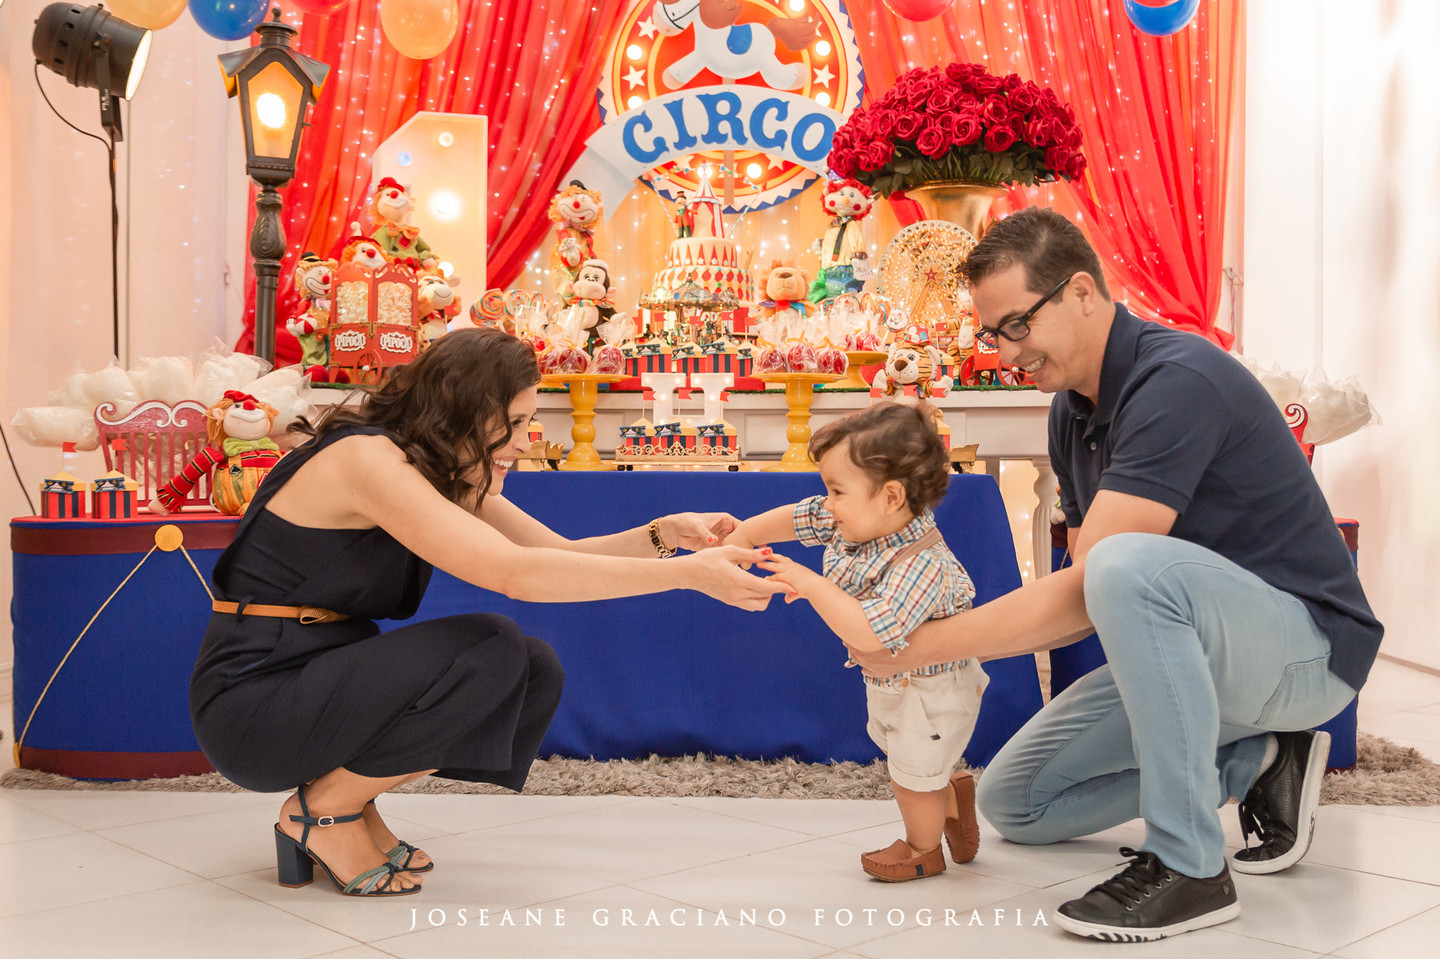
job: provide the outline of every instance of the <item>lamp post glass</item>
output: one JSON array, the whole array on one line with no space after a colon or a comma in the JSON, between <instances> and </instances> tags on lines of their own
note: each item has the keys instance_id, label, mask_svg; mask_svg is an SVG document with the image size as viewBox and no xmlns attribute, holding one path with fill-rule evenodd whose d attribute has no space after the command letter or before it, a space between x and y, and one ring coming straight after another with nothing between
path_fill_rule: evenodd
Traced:
<instances>
[{"instance_id":1,"label":"lamp post glass","mask_svg":"<svg viewBox=\"0 0 1440 959\"><path fill-rule=\"evenodd\" d=\"M294 177L298 149L307 109L318 96L330 67L293 50L289 44L298 31L279 20L280 10L275 7L270 21L262 22L255 30L262 37L259 45L219 57L229 97L239 96L247 157L247 173L262 189L256 200L257 215L249 242L257 280L255 311L255 354L273 363L278 278L286 241L280 219L281 202L276 189Z\"/></svg>"}]
</instances>

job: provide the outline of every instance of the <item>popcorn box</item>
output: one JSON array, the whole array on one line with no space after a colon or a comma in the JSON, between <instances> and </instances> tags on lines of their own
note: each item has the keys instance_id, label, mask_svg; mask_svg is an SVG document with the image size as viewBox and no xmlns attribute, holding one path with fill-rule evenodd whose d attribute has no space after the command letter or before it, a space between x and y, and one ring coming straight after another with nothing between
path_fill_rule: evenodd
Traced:
<instances>
[{"instance_id":1,"label":"popcorn box","mask_svg":"<svg viewBox=\"0 0 1440 959\"><path fill-rule=\"evenodd\" d=\"M687 374L704 373L731 373L738 377L750 375L753 362L748 355L742 356L733 344L722 342L703 344L698 355L686 357L681 365L681 370Z\"/></svg>"},{"instance_id":2,"label":"popcorn box","mask_svg":"<svg viewBox=\"0 0 1440 959\"><path fill-rule=\"evenodd\" d=\"M91 515L97 519L108 519L131 518L136 515L137 481L117 470L112 470L91 482Z\"/></svg>"},{"instance_id":3,"label":"popcorn box","mask_svg":"<svg viewBox=\"0 0 1440 959\"><path fill-rule=\"evenodd\" d=\"M41 517L46 518L79 518L85 516L80 479L63 470L41 482Z\"/></svg>"},{"instance_id":4,"label":"popcorn box","mask_svg":"<svg viewBox=\"0 0 1440 959\"><path fill-rule=\"evenodd\" d=\"M621 442L620 455L627 457L637 457L646 455L650 442L650 432L647 424L638 423L627 426L622 426L620 430Z\"/></svg>"},{"instance_id":5,"label":"popcorn box","mask_svg":"<svg viewBox=\"0 0 1440 959\"><path fill-rule=\"evenodd\" d=\"M734 427L724 421L712 424L702 424L697 427L697 441L699 449L704 453L721 456L730 455L738 456L738 435Z\"/></svg>"},{"instance_id":6,"label":"popcorn box","mask_svg":"<svg viewBox=\"0 0 1440 959\"><path fill-rule=\"evenodd\" d=\"M532 419L528 425L528 438L532 444L544 440L544 428L542 423L537 419Z\"/></svg>"},{"instance_id":7,"label":"popcorn box","mask_svg":"<svg viewBox=\"0 0 1440 959\"><path fill-rule=\"evenodd\" d=\"M654 428L655 445L657 449L657 453L663 450L667 453L671 450L693 452L696 444L697 434L694 427L687 429L679 422L664 424L656 424Z\"/></svg>"},{"instance_id":8,"label":"popcorn box","mask_svg":"<svg viewBox=\"0 0 1440 959\"><path fill-rule=\"evenodd\" d=\"M674 372L671 361L671 347L662 343L633 344L625 349L625 371L628 376L637 377L644 373L655 373Z\"/></svg>"}]
</instances>

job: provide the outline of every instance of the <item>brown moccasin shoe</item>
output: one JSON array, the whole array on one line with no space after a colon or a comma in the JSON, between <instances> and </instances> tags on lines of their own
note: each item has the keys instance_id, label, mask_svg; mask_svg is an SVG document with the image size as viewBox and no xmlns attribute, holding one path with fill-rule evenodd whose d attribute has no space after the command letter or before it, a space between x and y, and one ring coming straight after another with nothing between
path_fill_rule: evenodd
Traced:
<instances>
[{"instance_id":1,"label":"brown moccasin shoe","mask_svg":"<svg viewBox=\"0 0 1440 959\"><path fill-rule=\"evenodd\" d=\"M950 786L956 797L959 813L958 818L947 818L944 824L944 833L954 863L967 863L973 860L977 854L980 838L975 802L975 786L972 774L967 771L959 771L951 777Z\"/></svg>"},{"instance_id":2,"label":"brown moccasin shoe","mask_svg":"<svg viewBox=\"0 0 1440 959\"><path fill-rule=\"evenodd\" d=\"M947 869L944 857L939 846L926 852L916 853L903 838L885 849L862 854L861 861L863 870L872 877L889 882L901 882L938 875Z\"/></svg>"}]
</instances>

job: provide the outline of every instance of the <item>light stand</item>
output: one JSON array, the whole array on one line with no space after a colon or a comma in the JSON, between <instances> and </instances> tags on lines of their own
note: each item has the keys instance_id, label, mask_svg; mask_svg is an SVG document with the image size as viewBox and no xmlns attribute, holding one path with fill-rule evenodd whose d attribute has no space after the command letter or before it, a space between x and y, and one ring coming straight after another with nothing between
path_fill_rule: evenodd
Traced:
<instances>
[{"instance_id":1,"label":"light stand","mask_svg":"<svg viewBox=\"0 0 1440 959\"><path fill-rule=\"evenodd\" d=\"M100 5L85 8L69 3L54 3L45 8L36 20L31 47L36 58L35 75L40 92L56 116L72 128L107 145L112 221L112 305L113 355L121 360L118 297L118 248L119 222L116 177L115 144L124 138L118 100L132 98L147 64L152 32L107 13ZM109 136L109 141L74 126L57 111L40 85L39 68L42 63L74 85L98 89L102 127Z\"/></svg>"}]
</instances>

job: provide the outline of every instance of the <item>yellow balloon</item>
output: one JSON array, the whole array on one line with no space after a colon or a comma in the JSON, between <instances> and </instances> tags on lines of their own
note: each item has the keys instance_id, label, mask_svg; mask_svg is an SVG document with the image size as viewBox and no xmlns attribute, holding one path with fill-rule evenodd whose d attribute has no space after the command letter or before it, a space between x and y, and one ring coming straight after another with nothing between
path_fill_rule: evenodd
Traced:
<instances>
[{"instance_id":1,"label":"yellow balloon","mask_svg":"<svg viewBox=\"0 0 1440 959\"><path fill-rule=\"evenodd\" d=\"M414 59L427 59L437 55L446 49L456 34L459 23L458 0L380 0L380 16L382 29L387 39L402 55Z\"/></svg>"},{"instance_id":2,"label":"yellow balloon","mask_svg":"<svg viewBox=\"0 0 1440 959\"><path fill-rule=\"evenodd\" d=\"M172 24L186 8L188 0L113 0L109 4L110 13L130 23L152 30L159 30Z\"/></svg>"}]
</instances>

